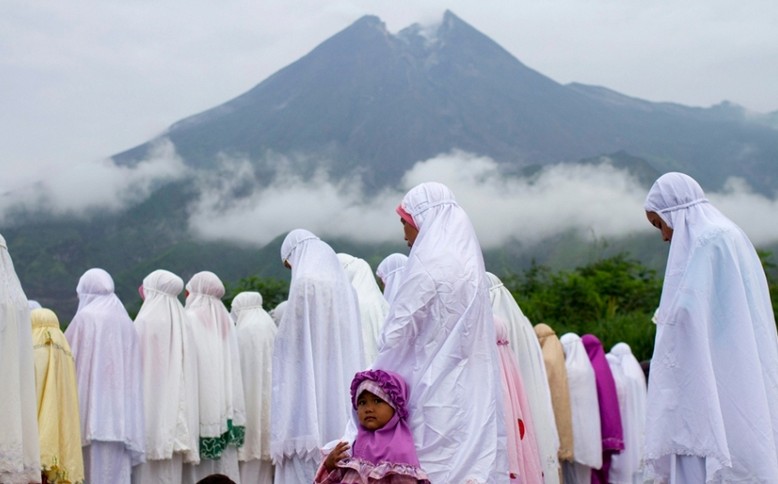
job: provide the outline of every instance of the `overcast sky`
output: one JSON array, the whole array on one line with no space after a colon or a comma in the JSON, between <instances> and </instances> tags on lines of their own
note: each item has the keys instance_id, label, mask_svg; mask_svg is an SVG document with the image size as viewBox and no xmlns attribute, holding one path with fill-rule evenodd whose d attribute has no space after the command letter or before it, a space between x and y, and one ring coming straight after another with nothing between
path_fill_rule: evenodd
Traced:
<instances>
[{"instance_id":1,"label":"overcast sky","mask_svg":"<svg viewBox=\"0 0 778 484\"><path fill-rule=\"evenodd\" d=\"M168 156L165 163L148 172L118 173L99 160L151 139L176 121L234 98L300 57L365 14L376 14L393 33L415 22L432 24L448 9L507 49L525 64L561 83L576 82L604 86L628 95L654 101L668 101L695 106L710 106L726 99L758 112L778 111L778 3L774 0L691 0L671 1L621 0L487 0L347 1L343 0L241 1L188 0L184 1L0 0L0 194L27 188L42 179L61 192L52 196L65 200L80 180L111 179L89 194L95 201L104 192L120 192L128 180L143 194L153 176L174 177L180 160Z\"/></svg>"}]
</instances>

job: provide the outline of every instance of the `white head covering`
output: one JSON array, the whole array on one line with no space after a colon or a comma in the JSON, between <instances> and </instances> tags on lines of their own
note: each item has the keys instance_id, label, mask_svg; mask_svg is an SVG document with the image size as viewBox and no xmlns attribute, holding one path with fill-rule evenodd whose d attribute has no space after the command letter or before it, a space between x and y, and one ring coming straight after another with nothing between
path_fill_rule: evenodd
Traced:
<instances>
[{"instance_id":1,"label":"white head covering","mask_svg":"<svg viewBox=\"0 0 778 484\"><path fill-rule=\"evenodd\" d=\"M318 461L322 445L341 436L350 418L350 383L355 373L365 368L359 309L354 290L332 248L309 231L297 228L289 233L282 244L281 257L291 265L291 280L288 301L274 344L273 359L273 370L271 458L277 463L284 457L296 456Z\"/></svg>"},{"instance_id":2,"label":"white head covering","mask_svg":"<svg viewBox=\"0 0 778 484\"><path fill-rule=\"evenodd\" d=\"M278 327L282 318L288 302L289 301L285 300L279 303L276 307L272 309L269 313L274 322L277 328Z\"/></svg>"},{"instance_id":3,"label":"white head covering","mask_svg":"<svg viewBox=\"0 0 778 484\"><path fill-rule=\"evenodd\" d=\"M81 434L84 447L94 441L123 443L133 465L143 461L145 448L141 351L136 330L124 306L114 292L114 284L110 275L103 269L95 268L86 271L80 278L77 288L79 308L65 333L72 350L76 365L81 423Z\"/></svg>"},{"instance_id":4,"label":"white head covering","mask_svg":"<svg viewBox=\"0 0 778 484\"><path fill-rule=\"evenodd\" d=\"M143 387L145 419L146 455L147 461L172 459L174 452L182 452L187 462L199 462L199 416L197 366L197 353L192 333L193 329L178 298L184 287L183 279L166 270L156 270L143 279L144 301L135 320L135 327L139 337L143 364Z\"/></svg>"},{"instance_id":5,"label":"white head covering","mask_svg":"<svg viewBox=\"0 0 778 484\"><path fill-rule=\"evenodd\" d=\"M343 253L337 254L345 272L356 292L359 304L362 327L363 343L365 351L365 362L371 364L377 354L377 342L389 309L389 305L379 288L369 264L365 260Z\"/></svg>"},{"instance_id":6,"label":"white head covering","mask_svg":"<svg viewBox=\"0 0 778 484\"><path fill-rule=\"evenodd\" d=\"M402 282L402 274L408 259L407 255L400 253L393 253L382 260L377 267L376 274L382 281L384 285L383 295L390 304L392 302Z\"/></svg>"},{"instance_id":7,"label":"white head covering","mask_svg":"<svg viewBox=\"0 0 778 484\"><path fill-rule=\"evenodd\" d=\"M40 455L36 407L37 405L30 313L27 300L15 271L4 237L0 234L0 370L0 430L0 482L20 483L40 482Z\"/></svg>"},{"instance_id":8,"label":"white head covering","mask_svg":"<svg viewBox=\"0 0 778 484\"><path fill-rule=\"evenodd\" d=\"M708 202L696 181L682 173L667 173L655 182L646 198L645 209L657 213L673 230L660 305L655 316L657 331L649 381L646 429L646 458L649 469L661 478L667 477L659 459L674 454L705 457L707 479L728 482L778 482L778 337L764 270L746 234Z\"/></svg>"},{"instance_id":9,"label":"white head covering","mask_svg":"<svg viewBox=\"0 0 778 484\"><path fill-rule=\"evenodd\" d=\"M559 465L558 452L560 446L549 385L541 347L536 334L528 318L524 315L513 296L496 275L487 272L492 307L495 314L505 320L508 331L508 340L513 352L517 357L519 366L527 393L530 409L535 422L537 445L544 471L544 482L548 484L559 482Z\"/></svg>"},{"instance_id":10,"label":"white head covering","mask_svg":"<svg viewBox=\"0 0 778 484\"><path fill-rule=\"evenodd\" d=\"M617 454L613 454L609 474L609 480L616 484L630 484L634 482L640 482L644 440L646 401L646 385L645 376L639 363L633 355L629 346L625 343L617 343L606 356L613 375L617 390L624 437L624 450Z\"/></svg>"},{"instance_id":11,"label":"white head covering","mask_svg":"<svg viewBox=\"0 0 778 484\"><path fill-rule=\"evenodd\" d=\"M270 458L270 413L272 382L272 375L271 371L273 344L277 328L269 314L262 307L262 295L257 292L242 292L233 299L231 313L236 321L240 351L241 369L246 406L246 432L244 445L239 450L239 461L245 461Z\"/></svg>"},{"instance_id":12,"label":"white head covering","mask_svg":"<svg viewBox=\"0 0 778 484\"><path fill-rule=\"evenodd\" d=\"M203 271L194 275L185 286L189 293L186 299L185 310L194 328L194 339L197 347L198 365L199 410L199 433L201 441L201 455L217 460L227 445L239 446L243 443L246 419L237 332L229 313L221 300L225 292L223 284L213 272ZM203 448L208 448L213 443L211 455L204 455ZM209 444L203 445L204 440Z\"/></svg>"},{"instance_id":13,"label":"white head covering","mask_svg":"<svg viewBox=\"0 0 778 484\"><path fill-rule=\"evenodd\" d=\"M401 286L392 304L379 344L379 354L372 368L394 371L403 377L411 390L409 402L410 421L420 462L432 482L448 483L473 482L497 482L507 476L506 442L498 358L494 342L496 338L481 249L471 222L448 188L438 183L423 183L410 190L402 200L402 208L411 215L419 231L409 255Z\"/></svg>"},{"instance_id":14,"label":"white head covering","mask_svg":"<svg viewBox=\"0 0 778 484\"><path fill-rule=\"evenodd\" d=\"M595 375L594 370L580 336L574 333L566 333L560 339L565 352L565 361L567 373L572 414L574 443L574 461L589 467L599 469L602 465L602 448L600 414Z\"/></svg>"}]
</instances>

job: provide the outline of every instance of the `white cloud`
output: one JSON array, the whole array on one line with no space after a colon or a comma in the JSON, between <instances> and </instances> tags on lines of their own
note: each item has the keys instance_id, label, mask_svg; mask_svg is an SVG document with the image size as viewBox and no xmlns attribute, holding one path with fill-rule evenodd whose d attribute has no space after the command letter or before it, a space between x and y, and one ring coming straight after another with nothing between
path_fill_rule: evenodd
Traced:
<instances>
[{"instance_id":1,"label":"white cloud","mask_svg":"<svg viewBox=\"0 0 778 484\"><path fill-rule=\"evenodd\" d=\"M502 174L492 159L457 152L417 164L405 177L406 185L412 186L423 181L436 180L449 186L472 220L483 246L489 248L499 246L511 238L527 243L535 243L573 228L585 236L615 237L646 229L642 206L645 191L630 175L609 165L555 165L546 168L531 178L508 177Z\"/></svg>"},{"instance_id":2,"label":"white cloud","mask_svg":"<svg viewBox=\"0 0 778 484\"><path fill-rule=\"evenodd\" d=\"M778 242L778 198L770 199L754 192L744 180L739 178L731 178L725 183L724 190L720 193L706 193L709 200L723 213L741 227L748 236L753 244L757 246Z\"/></svg>"},{"instance_id":3,"label":"white cloud","mask_svg":"<svg viewBox=\"0 0 778 484\"><path fill-rule=\"evenodd\" d=\"M306 181L285 173L269 187L255 191L251 195L225 205L236 185L243 183L252 169L248 160L222 160L227 168L221 171L220 182L202 185L204 192L198 204L191 211L190 225L196 234L208 239L228 239L261 245L294 228L306 228L323 237L343 237L365 242L402 241L402 231L394 210L406 191L420 182L435 180L448 185L471 218L484 247L495 247L512 238L531 243L573 228L600 237L616 236L642 229L648 230L642 211L643 191L631 177L611 167L557 166L545 170L531 180L505 177L492 159L456 152L418 163L403 177L402 191L389 190L365 195L358 180L332 181L323 171Z\"/></svg>"},{"instance_id":4,"label":"white cloud","mask_svg":"<svg viewBox=\"0 0 778 484\"><path fill-rule=\"evenodd\" d=\"M395 208L407 190L424 181L437 181L448 185L472 220L483 248L493 248L513 239L529 245L573 229L585 238L616 238L640 232L650 233L652 229L645 218L643 207L646 190L629 173L609 165L555 165L546 168L530 178L506 176L492 159L461 152L454 152L416 163L403 177L400 189L365 194L359 180L332 181L322 170L306 181L286 170L266 188L251 190L235 201L234 194L246 190L246 180L254 180L254 169L248 160L221 159L222 167L217 177L210 176L201 183L202 195L198 203L191 207L190 227L197 235L206 239L226 239L260 246L295 228L307 228L323 238L345 238L365 242L402 241L402 234ZM756 245L778 241L778 225L766 223L778 212L778 202L753 192L740 180L731 180L722 194L711 193L709 198L745 230ZM280 159L273 162L282 166L287 162Z\"/></svg>"},{"instance_id":5,"label":"white cloud","mask_svg":"<svg viewBox=\"0 0 778 484\"><path fill-rule=\"evenodd\" d=\"M87 215L99 210L117 211L144 200L161 184L187 176L196 183L201 196L189 208L189 227L196 236L209 240L221 239L261 246L294 228L306 228L325 238L342 238L371 243L390 241L402 243L402 229L394 210L407 190L424 181L437 181L448 185L472 220L484 248L495 248L513 239L529 245L574 229L585 238L615 238L639 232L651 232L642 207L646 191L630 174L610 165L555 165L547 167L529 178L505 175L493 159L457 151L416 163L403 177L399 188L366 193L358 177L335 182L323 169L304 179L298 174L300 164L311 164L317 161L279 156L265 161L278 169L278 175L269 183L261 183L252 160L222 156L216 160L217 169L190 175L169 140L164 139L155 146L148 158L133 167L117 166L109 160L72 165L24 188L0 193L0 223L17 208L56 214ZM778 212L778 201L754 192L743 179L729 179L722 193L707 193L712 202L743 229L757 246L778 241L778 225L770 223Z\"/></svg>"},{"instance_id":6,"label":"white cloud","mask_svg":"<svg viewBox=\"0 0 778 484\"><path fill-rule=\"evenodd\" d=\"M148 157L134 166L118 166L109 159L92 162L85 162L67 165L41 175L42 178L27 185L0 194L0 220L4 220L10 213L19 210L65 215L87 216L95 211L117 211L147 199L154 189L163 183L181 178L186 175L186 168L169 139L163 139L153 146Z\"/></svg>"},{"instance_id":7,"label":"white cloud","mask_svg":"<svg viewBox=\"0 0 778 484\"><path fill-rule=\"evenodd\" d=\"M194 233L206 239L228 239L261 246L274 238L295 228L305 228L323 237L344 237L367 242L378 242L401 236L401 228L393 209L402 195L388 191L370 195L370 200L366 200L359 180L353 179L334 182L321 170L306 180L284 169L269 187L254 190L247 196L225 203L247 179L254 176L253 168L249 160L222 158L218 184L201 179L201 197L191 209L190 226ZM285 165L286 159L274 160L275 165Z\"/></svg>"}]
</instances>

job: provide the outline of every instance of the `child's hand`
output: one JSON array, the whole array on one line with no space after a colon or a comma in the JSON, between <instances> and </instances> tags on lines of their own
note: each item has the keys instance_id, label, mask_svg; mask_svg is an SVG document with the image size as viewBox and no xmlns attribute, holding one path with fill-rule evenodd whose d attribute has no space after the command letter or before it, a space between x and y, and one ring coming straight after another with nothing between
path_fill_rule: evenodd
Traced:
<instances>
[{"instance_id":1,"label":"child's hand","mask_svg":"<svg viewBox=\"0 0 778 484\"><path fill-rule=\"evenodd\" d=\"M336 463L345 458L349 456L347 452L350 447L349 442L339 442L331 452L327 456L324 462L324 468L329 472L333 471L336 467Z\"/></svg>"}]
</instances>

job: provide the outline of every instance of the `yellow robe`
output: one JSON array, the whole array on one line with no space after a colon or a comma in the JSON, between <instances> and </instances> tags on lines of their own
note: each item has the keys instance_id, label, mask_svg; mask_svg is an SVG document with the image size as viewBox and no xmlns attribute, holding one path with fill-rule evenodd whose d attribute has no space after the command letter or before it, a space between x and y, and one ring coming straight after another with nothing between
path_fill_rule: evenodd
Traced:
<instances>
[{"instance_id":1,"label":"yellow robe","mask_svg":"<svg viewBox=\"0 0 778 484\"><path fill-rule=\"evenodd\" d=\"M50 483L78 483L84 481L84 469L81 442L78 396L76 380L75 364L70 347L59 326L59 322L55 313L48 309L36 309L31 312L38 411L38 420L42 468Z\"/></svg>"}]
</instances>

